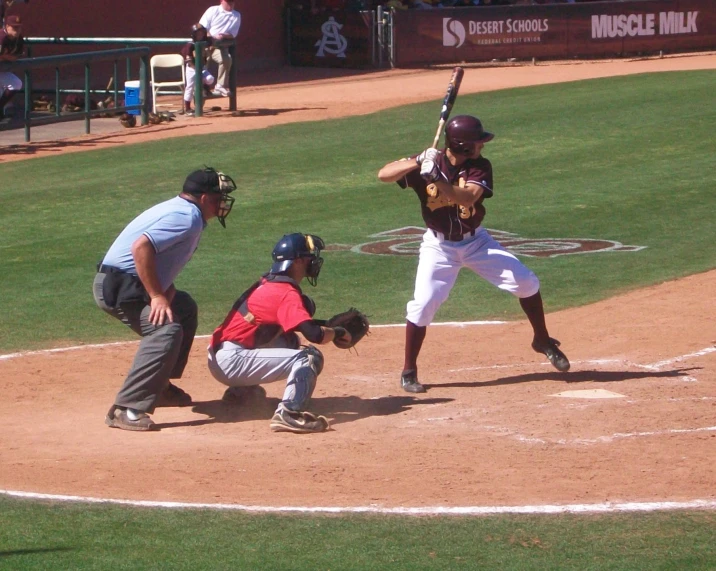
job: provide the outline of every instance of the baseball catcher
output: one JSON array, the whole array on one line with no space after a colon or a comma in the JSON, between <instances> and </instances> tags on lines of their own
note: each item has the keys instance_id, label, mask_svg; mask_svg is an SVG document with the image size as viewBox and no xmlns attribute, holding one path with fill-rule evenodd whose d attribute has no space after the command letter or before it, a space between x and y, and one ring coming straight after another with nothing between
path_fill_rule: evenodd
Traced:
<instances>
[{"instance_id":1,"label":"baseball catcher","mask_svg":"<svg viewBox=\"0 0 716 571\"><path fill-rule=\"evenodd\" d=\"M355 337L349 332L357 319L338 316L340 324L332 325L327 321L314 319L315 302L301 291L300 283L305 279L315 287L323 262L321 252L325 247L322 238L310 234L294 233L283 236L275 246L272 253L273 263L268 273L263 276L237 299L222 324L214 331L208 353L208 366L213 377L227 387L222 400L229 403L253 400L256 392L263 390L260 385L282 380L287 381L283 396L270 422L270 429L275 432L314 433L326 431L329 427L328 420L307 410L317 379L323 368L324 356L316 346L333 342L340 347L351 348L367 331L367 319L364 329L355 328ZM300 344L298 332L309 342L306 346Z\"/></svg>"}]
</instances>

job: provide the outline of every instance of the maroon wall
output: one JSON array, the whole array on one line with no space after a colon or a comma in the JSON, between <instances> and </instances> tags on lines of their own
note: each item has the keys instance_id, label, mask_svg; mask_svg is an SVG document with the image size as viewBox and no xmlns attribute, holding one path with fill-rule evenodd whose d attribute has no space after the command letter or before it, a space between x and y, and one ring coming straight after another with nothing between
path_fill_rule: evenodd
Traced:
<instances>
[{"instance_id":1,"label":"maroon wall","mask_svg":"<svg viewBox=\"0 0 716 571\"><path fill-rule=\"evenodd\" d=\"M526 6L510 6L397 11L394 16L395 34L395 63L397 67L424 66L437 63L472 62L512 58L547 58L581 56L595 56L600 57L645 52L673 52L716 48L716 13L713 8L715 0L640 0L619 2L592 2L580 4L561 4Z\"/></svg>"},{"instance_id":2,"label":"maroon wall","mask_svg":"<svg viewBox=\"0 0 716 571\"><path fill-rule=\"evenodd\" d=\"M23 32L26 37L188 37L191 25L197 22L207 7L217 4L219 0L176 0L172 1L124 0L115 1L103 0L31 0L28 4L15 3L7 9L7 14L20 14L24 20ZM238 70L260 70L280 67L285 60L282 0L236 0L235 8L242 14L242 24L237 42ZM68 53L67 49L45 47L32 50L34 56ZM89 51L86 46L74 46L71 51ZM124 46L103 46L103 50ZM175 51L172 47L162 51Z\"/></svg>"}]
</instances>

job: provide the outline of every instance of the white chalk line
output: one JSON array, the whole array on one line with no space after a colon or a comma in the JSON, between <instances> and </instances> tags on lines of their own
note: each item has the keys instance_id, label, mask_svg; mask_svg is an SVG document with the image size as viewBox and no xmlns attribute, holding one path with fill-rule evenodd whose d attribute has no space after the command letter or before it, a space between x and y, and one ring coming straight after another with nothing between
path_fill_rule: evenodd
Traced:
<instances>
[{"instance_id":1,"label":"white chalk line","mask_svg":"<svg viewBox=\"0 0 716 571\"><path fill-rule=\"evenodd\" d=\"M532 444L582 445L586 445L604 443L609 443L620 439L655 436L659 436L675 434L684 434L704 432L716 432L716 426L688 429L670 429L657 431L626 433L616 433L591 439L575 439L571 440L563 439L545 439L533 437L527 437L505 430L505 434L509 434L519 441Z\"/></svg>"},{"instance_id":2,"label":"white chalk line","mask_svg":"<svg viewBox=\"0 0 716 571\"><path fill-rule=\"evenodd\" d=\"M388 508L375 505L363 506L317 506L313 507L293 506L269 506L233 504L172 502L130 500L47 494L6 490L0 490L0 494L12 497L50 501L117 505L177 509L197 509L252 512L257 513L326 513L335 514L366 513L386 515L488 515L515 514L560 514L571 513L575 514L637 512L645 512L671 510L716 509L716 500L708 499L699 499L680 502L636 502L585 504L511 506L401 507Z\"/></svg>"},{"instance_id":3,"label":"white chalk line","mask_svg":"<svg viewBox=\"0 0 716 571\"><path fill-rule=\"evenodd\" d=\"M0 361L35 355L58 353L89 349L99 349L108 347L138 344L140 340L133 340L131 341L114 342L98 344L90 344L32 351L26 351L0 355ZM443 322L430 324L433 326L464 327L478 325L499 325L509 323L504 321L470 321L468 322ZM397 324L370 325L372 329L387 328L405 327L405 323ZM212 335L197 335L195 339L209 338Z\"/></svg>"}]
</instances>

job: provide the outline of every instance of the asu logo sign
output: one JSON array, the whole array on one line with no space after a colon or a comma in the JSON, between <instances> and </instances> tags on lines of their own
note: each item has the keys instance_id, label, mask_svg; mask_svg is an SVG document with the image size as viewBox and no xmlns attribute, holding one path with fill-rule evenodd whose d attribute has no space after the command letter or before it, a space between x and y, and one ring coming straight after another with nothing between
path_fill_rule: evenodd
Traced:
<instances>
[{"instance_id":1,"label":"asu logo sign","mask_svg":"<svg viewBox=\"0 0 716 571\"><path fill-rule=\"evenodd\" d=\"M443 18L443 46L459 48L465 42L466 34L465 27L460 21L450 18Z\"/></svg>"},{"instance_id":2,"label":"asu logo sign","mask_svg":"<svg viewBox=\"0 0 716 571\"><path fill-rule=\"evenodd\" d=\"M313 45L319 49L316 53L316 57L325 57L326 53L342 58L346 57L345 53L348 43L346 38L340 34L340 29L344 27L331 16L327 21L322 24L321 29L323 37Z\"/></svg>"},{"instance_id":3,"label":"asu logo sign","mask_svg":"<svg viewBox=\"0 0 716 571\"><path fill-rule=\"evenodd\" d=\"M635 252L646 248L646 246L637 246L625 245L617 241L603 239L581 238L524 238L514 233L488 229L491 235L506 248L515 255L520 256L545 258L566 255L608 252ZM417 255L425 228L410 226L369 235L375 240L354 246L346 245L327 246L326 250L348 250L363 254L386 255Z\"/></svg>"}]
</instances>

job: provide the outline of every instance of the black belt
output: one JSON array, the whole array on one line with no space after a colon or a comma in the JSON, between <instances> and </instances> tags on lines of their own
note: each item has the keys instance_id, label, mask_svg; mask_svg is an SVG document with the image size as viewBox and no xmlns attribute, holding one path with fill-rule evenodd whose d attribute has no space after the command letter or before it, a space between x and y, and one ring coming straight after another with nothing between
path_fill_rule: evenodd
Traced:
<instances>
[{"instance_id":1,"label":"black belt","mask_svg":"<svg viewBox=\"0 0 716 571\"><path fill-rule=\"evenodd\" d=\"M97 267L97 272L106 274L111 273L126 273L121 270L115 267L111 266L104 265L98 262Z\"/></svg>"},{"instance_id":2,"label":"black belt","mask_svg":"<svg viewBox=\"0 0 716 571\"><path fill-rule=\"evenodd\" d=\"M436 238L441 238L445 241L454 242L459 242L464 240L475 235L475 229L472 229L462 234L447 235L432 229L431 230Z\"/></svg>"}]
</instances>

